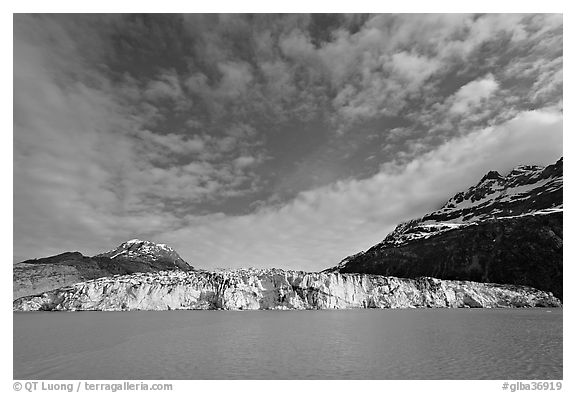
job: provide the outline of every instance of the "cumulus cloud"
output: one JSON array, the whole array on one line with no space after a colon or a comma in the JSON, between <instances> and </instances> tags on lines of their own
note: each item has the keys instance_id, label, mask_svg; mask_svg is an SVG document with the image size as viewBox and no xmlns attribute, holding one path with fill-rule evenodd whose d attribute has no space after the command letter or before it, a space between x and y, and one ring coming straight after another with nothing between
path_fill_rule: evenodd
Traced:
<instances>
[{"instance_id":1,"label":"cumulus cloud","mask_svg":"<svg viewBox=\"0 0 576 393\"><path fill-rule=\"evenodd\" d=\"M479 80L472 81L461 87L454 95L452 99L453 101L449 111L454 114L460 115L464 115L487 99L491 97L494 92L498 89L498 83L491 74Z\"/></svg>"},{"instance_id":2,"label":"cumulus cloud","mask_svg":"<svg viewBox=\"0 0 576 393\"><path fill-rule=\"evenodd\" d=\"M410 84L418 86L432 75L438 71L442 63L436 59L416 54L412 54L404 51L403 52L399 52L392 55L392 66L395 72L397 72L400 77L404 79Z\"/></svg>"}]
</instances>

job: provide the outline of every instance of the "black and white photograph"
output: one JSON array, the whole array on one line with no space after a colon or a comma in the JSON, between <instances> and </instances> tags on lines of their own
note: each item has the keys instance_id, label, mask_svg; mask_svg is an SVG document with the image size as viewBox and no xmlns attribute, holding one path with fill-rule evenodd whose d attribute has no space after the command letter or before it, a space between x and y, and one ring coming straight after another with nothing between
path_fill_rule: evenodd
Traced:
<instances>
[{"instance_id":1,"label":"black and white photograph","mask_svg":"<svg viewBox=\"0 0 576 393\"><path fill-rule=\"evenodd\" d=\"M563 314L563 13L554 13L54 13L13 13L12 245L12 371L7 391L109 391L96 381L124 381L123 390L179 390L178 380L300 380L455 381L497 380L488 391L564 390ZM147 381L174 381L170 384L146 385Z\"/></svg>"}]
</instances>

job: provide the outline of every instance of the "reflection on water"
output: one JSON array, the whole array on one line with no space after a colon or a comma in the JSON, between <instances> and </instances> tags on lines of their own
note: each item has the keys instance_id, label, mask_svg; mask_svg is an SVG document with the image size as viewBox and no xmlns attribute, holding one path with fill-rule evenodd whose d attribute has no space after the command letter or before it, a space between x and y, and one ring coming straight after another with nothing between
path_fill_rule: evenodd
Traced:
<instances>
[{"instance_id":1,"label":"reflection on water","mask_svg":"<svg viewBox=\"0 0 576 393\"><path fill-rule=\"evenodd\" d=\"M469 309L420 309L414 310L265 311L183 311L149 312L14 313L14 379L510 379L562 379L562 309L473 310Z\"/></svg>"}]
</instances>

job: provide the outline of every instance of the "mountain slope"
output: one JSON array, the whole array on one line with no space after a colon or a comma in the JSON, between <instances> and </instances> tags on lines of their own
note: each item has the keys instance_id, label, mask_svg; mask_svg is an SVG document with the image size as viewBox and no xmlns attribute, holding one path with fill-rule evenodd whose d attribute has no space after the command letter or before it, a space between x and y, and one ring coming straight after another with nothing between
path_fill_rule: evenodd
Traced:
<instances>
[{"instance_id":1,"label":"mountain slope","mask_svg":"<svg viewBox=\"0 0 576 393\"><path fill-rule=\"evenodd\" d=\"M192 266L187 263L173 250L165 245L135 239L124 243L114 250L91 257L85 256L78 252L69 252L49 257L24 261L13 266L13 293L14 299L55 289L64 286L87 280L121 274L128 274L138 272L153 272L165 270L193 270Z\"/></svg>"},{"instance_id":2,"label":"mountain slope","mask_svg":"<svg viewBox=\"0 0 576 393\"><path fill-rule=\"evenodd\" d=\"M529 166L518 167L505 176L493 171L485 175L478 184L452 197L442 208L423 217L400 224L380 243L363 252L346 258L338 265L326 271L367 273L405 277L432 276L437 278L527 285L551 292L562 298L563 198L563 159L554 164L547 167Z\"/></svg>"},{"instance_id":3,"label":"mountain slope","mask_svg":"<svg viewBox=\"0 0 576 393\"><path fill-rule=\"evenodd\" d=\"M131 275L102 278L76 284L38 295L21 298L12 303L14 311L115 311L193 309L261 310L276 309L318 309L448 307L561 307L561 302L549 293L526 287L458 281L446 281L426 277L407 279L360 274L312 273L289 271L278 269L240 269L242 270L213 272L195 271L185 272L179 271L151 273L136 273Z\"/></svg>"},{"instance_id":4,"label":"mountain slope","mask_svg":"<svg viewBox=\"0 0 576 393\"><path fill-rule=\"evenodd\" d=\"M121 244L115 249L95 256L95 258L107 258L126 264L133 262L145 264L149 264L152 270L150 271L179 269L186 270L190 270L191 266L186 262L171 248L164 244L158 244L148 241L144 241L137 239L133 239ZM139 271L148 271L146 270L136 270Z\"/></svg>"}]
</instances>

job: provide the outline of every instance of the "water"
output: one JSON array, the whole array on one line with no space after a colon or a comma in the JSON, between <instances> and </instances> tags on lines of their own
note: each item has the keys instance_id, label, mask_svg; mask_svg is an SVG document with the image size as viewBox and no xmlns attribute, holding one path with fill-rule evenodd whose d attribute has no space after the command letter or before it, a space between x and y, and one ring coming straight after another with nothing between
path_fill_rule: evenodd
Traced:
<instances>
[{"instance_id":1,"label":"water","mask_svg":"<svg viewBox=\"0 0 576 393\"><path fill-rule=\"evenodd\" d=\"M562 379L562 309L473 310L469 309L419 309L413 310L268 311L192 311L136 312L14 313L14 379L353 379Z\"/></svg>"}]
</instances>

